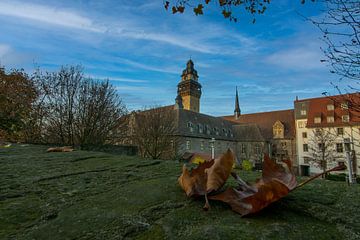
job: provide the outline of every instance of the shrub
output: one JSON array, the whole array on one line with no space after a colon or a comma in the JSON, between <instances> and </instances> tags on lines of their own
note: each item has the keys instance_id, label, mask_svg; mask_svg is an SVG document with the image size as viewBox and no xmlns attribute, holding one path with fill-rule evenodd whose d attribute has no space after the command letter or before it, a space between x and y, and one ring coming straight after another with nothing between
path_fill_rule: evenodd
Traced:
<instances>
[{"instance_id":1,"label":"shrub","mask_svg":"<svg viewBox=\"0 0 360 240\"><path fill-rule=\"evenodd\" d=\"M252 165L250 161L248 160L243 160L242 163L242 169L246 171L251 171L252 169Z\"/></svg>"}]
</instances>

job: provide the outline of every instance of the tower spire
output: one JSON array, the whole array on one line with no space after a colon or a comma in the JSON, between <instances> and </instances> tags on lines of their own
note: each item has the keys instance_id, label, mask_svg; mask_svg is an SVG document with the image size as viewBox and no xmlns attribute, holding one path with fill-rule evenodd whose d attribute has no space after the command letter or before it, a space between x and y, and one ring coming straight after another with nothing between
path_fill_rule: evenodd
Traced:
<instances>
[{"instance_id":1,"label":"tower spire","mask_svg":"<svg viewBox=\"0 0 360 240\"><path fill-rule=\"evenodd\" d=\"M236 92L235 105L234 116L236 120L239 119L239 118L241 114L240 106L239 105L239 101L238 94L237 85L236 88Z\"/></svg>"}]
</instances>

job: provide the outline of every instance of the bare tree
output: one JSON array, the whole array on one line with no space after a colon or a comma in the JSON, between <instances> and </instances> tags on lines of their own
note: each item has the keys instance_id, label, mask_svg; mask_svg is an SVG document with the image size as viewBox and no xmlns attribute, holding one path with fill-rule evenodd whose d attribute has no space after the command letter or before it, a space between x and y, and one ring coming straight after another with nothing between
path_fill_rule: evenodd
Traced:
<instances>
[{"instance_id":1,"label":"bare tree","mask_svg":"<svg viewBox=\"0 0 360 240\"><path fill-rule=\"evenodd\" d=\"M336 151L335 147L336 133L331 132L336 130L334 129L329 129L319 128L313 130L308 143L309 156L310 160L310 164L321 169L323 171L327 170L329 164L336 161Z\"/></svg>"},{"instance_id":2,"label":"bare tree","mask_svg":"<svg viewBox=\"0 0 360 240\"><path fill-rule=\"evenodd\" d=\"M114 134L119 123L119 119L127 112L126 108L115 88L107 81L97 81L83 76L83 69L79 66L71 66L69 67L62 67L59 72L42 73L38 71L33 75L33 80L39 90L39 97L34 108L32 123L34 127L33 134L42 139L42 142L49 143L55 143L67 145L99 145L112 142Z\"/></svg>"},{"instance_id":3,"label":"bare tree","mask_svg":"<svg viewBox=\"0 0 360 240\"><path fill-rule=\"evenodd\" d=\"M323 62L328 62L331 67L331 72L340 75L341 78L344 78L356 80L360 80L360 5L358 0L324 0L327 7L326 14L320 20L312 19L310 20L323 32L323 39L326 44L326 47L322 49L325 54L326 58Z\"/></svg>"},{"instance_id":4,"label":"bare tree","mask_svg":"<svg viewBox=\"0 0 360 240\"><path fill-rule=\"evenodd\" d=\"M132 135L133 141L139 148L139 152L145 157L150 157L154 159L163 158L168 157L172 155L176 152L175 148L177 144L176 129L176 112L172 109L164 107L153 107L147 110L135 113L133 113L133 124L132 128L133 130Z\"/></svg>"}]
</instances>

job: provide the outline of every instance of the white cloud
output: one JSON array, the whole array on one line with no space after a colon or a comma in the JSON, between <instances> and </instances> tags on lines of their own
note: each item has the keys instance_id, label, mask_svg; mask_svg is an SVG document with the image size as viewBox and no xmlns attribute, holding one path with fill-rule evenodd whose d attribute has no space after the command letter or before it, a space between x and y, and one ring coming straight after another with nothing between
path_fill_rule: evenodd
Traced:
<instances>
[{"instance_id":1,"label":"white cloud","mask_svg":"<svg viewBox=\"0 0 360 240\"><path fill-rule=\"evenodd\" d=\"M266 59L267 62L271 64L276 65L280 67L295 70L311 70L322 69L325 67L319 62L323 57L319 50L315 50L310 48L301 47L299 48L295 48L286 50L282 50L273 54L269 55Z\"/></svg>"},{"instance_id":2,"label":"white cloud","mask_svg":"<svg viewBox=\"0 0 360 240\"><path fill-rule=\"evenodd\" d=\"M61 26L66 27L79 29L96 32L104 32L105 28L99 26L95 26L92 20L86 17L82 16L75 12L71 10L61 9L57 9L53 7L41 5L15 1L2 1L0 4L0 15L22 18L37 21L48 24Z\"/></svg>"},{"instance_id":3,"label":"white cloud","mask_svg":"<svg viewBox=\"0 0 360 240\"><path fill-rule=\"evenodd\" d=\"M0 60L4 57L9 53L10 53L11 49L10 46L4 44L0 44Z\"/></svg>"}]
</instances>

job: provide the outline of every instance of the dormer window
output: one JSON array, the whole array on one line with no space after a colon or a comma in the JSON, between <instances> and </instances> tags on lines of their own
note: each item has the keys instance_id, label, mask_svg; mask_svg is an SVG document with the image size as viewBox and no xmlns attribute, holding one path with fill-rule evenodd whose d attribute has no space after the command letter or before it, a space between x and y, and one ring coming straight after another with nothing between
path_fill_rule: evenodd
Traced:
<instances>
[{"instance_id":1,"label":"dormer window","mask_svg":"<svg viewBox=\"0 0 360 240\"><path fill-rule=\"evenodd\" d=\"M349 122L350 118L349 119L349 115L342 115L342 122Z\"/></svg>"},{"instance_id":2,"label":"dormer window","mask_svg":"<svg viewBox=\"0 0 360 240\"><path fill-rule=\"evenodd\" d=\"M211 133L211 129L209 125L206 125L206 134L210 135Z\"/></svg>"},{"instance_id":3,"label":"dormer window","mask_svg":"<svg viewBox=\"0 0 360 240\"><path fill-rule=\"evenodd\" d=\"M225 128L223 128L222 131L223 131L223 135L226 136L227 136L227 132Z\"/></svg>"},{"instance_id":4,"label":"dormer window","mask_svg":"<svg viewBox=\"0 0 360 240\"><path fill-rule=\"evenodd\" d=\"M273 126L273 138L284 138L284 126L280 121L276 121Z\"/></svg>"},{"instance_id":5,"label":"dormer window","mask_svg":"<svg viewBox=\"0 0 360 240\"><path fill-rule=\"evenodd\" d=\"M203 128L202 124L198 124L198 129L199 133L203 133Z\"/></svg>"},{"instance_id":6,"label":"dormer window","mask_svg":"<svg viewBox=\"0 0 360 240\"><path fill-rule=\"evenodd\" d=\"M193 124L190 122L188 122L187 125L188 129L189 127L190 132L193 132L194 130Z\"/></svg>"},{"instance_id":7,"label":"dormer window","mask_svg":"<svg viewBox=\"0 0 360 240\"><path fill-rule=\"evenodd\" d=\"M219 131L217 127L214 127L213 130L216 135L219 135Z\"/></svg>"},{"instance_id":8,"label":"dormer window","mask_svg":"<svg viewBox=\"0 0 360 240\"><path fill-rule=\"evenodd\" d=\"M321 117L315 117L314 119L314 123L318 124L321 123Z\"/></svg>"},{"instance_id":9,"label":"dormer window","mask_svg":"<svg viewBox=\"0 0 360 240\"><path fill-rule=\"evenodd\" d=\"M334 117L332 116L328 116L327 119L328 124L329 123L333 123L334 121Z\"/></svg>"},{"instance_id":10,"label":"dormer window","mask_svg":"<svg viewBox=\"0 0 360 240\"><path fill-rule=\"evenodd\" d=\"M341 108L344 109L348 109L348 103L347 102L343 102L342 104L341 102Z\"/></svg>"},{"instance_id":11,"label":"dormer window","mask_svg":"<svg viewBox=\"0 0 360 240\"><path fill-rule=\"evenodd\" d=\"M334 105L332 104L328 104L327 106L327 110L330 111L334 110Z\"/></svg>"}]
</instances>

